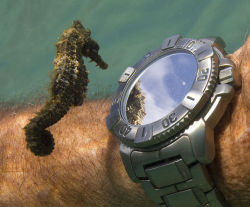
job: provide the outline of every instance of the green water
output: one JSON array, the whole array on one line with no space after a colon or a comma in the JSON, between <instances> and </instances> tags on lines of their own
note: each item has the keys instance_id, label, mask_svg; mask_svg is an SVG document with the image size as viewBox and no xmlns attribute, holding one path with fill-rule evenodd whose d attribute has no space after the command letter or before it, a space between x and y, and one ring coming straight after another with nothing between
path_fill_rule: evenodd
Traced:
<instances>
[{"instance_id":1,"label":"green water","mask_svg":"<svg viewBox=\"0 0 250 207\"><path fill-rule=\"evenodd\" d=\"M100 45L100 54L109 65L108 71L103 71L95 67L94 63L85 62L90 73L90 78L88 98L100 98L107 94L112 95L116 88L118 79L125 68L133 65L147 52L159 46L164 38L174 34L180 34L185 37L197 38L215 35L223 38L227 44L227 51L232 52L242 45L250 29L250 0L147 0L129 1L105 0L0 0L0 102L5 103L14 102L18 103L34 101L48 96L47 88L49 81L49 74L53 69L53 61L56 51L54 46L60 33L65 29L70 26L73 20L80 19L84 26L92 30L92 36Z\"/></svg>"}]
</instances>

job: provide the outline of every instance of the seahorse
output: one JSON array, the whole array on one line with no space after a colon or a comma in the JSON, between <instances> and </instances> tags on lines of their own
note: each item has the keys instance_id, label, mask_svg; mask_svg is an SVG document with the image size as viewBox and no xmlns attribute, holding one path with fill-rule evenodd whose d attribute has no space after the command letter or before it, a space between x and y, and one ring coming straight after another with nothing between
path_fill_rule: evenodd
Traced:
<instances>
[{"instance_id":1,"label":"seahorse","mask_svg":"<svg viewBox=\"0 0 250 207\"><path fill-rule=\"evenodd\" d=\"M86 96L88 81L88 72L83 61L82 56L88 57L98 65L102 69L107 69L108 65L102 59L98 53L99 49L98 43L90 37L92 31L84 28L80 21L77 20L73 22L72 26L67 29L61 34L57 43L56 44L56 57L54 60L54 67L49 88L49 93L50 97L40 111L36 113L35 117L29 120L29 123L24 127L27 143L26 148L30 149L36 156L45 156L51 154L54 148L54 139L52 134L46 129L57 122L67 113L71 106L79 106L83 104L83 101Z\"/></svg>"}]
</instances>

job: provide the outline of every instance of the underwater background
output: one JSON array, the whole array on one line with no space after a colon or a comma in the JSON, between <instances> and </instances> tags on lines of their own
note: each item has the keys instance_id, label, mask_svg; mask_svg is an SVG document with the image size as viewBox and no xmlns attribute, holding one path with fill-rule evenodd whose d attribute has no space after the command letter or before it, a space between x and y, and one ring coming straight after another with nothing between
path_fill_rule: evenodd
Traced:
<instances>
[{"instance_id":1,"label":"underwater background","mask_svg":"<svg viewBox=\"0 0 250 207\"><path fill-rule=\"evenodd\" d=\"M0 105L4 105L36 103L43 103L48 97L49 75L53 69L53 63L56 53L56 49L54 45L63 31L72 25L72 20L80 20L85 28L91 29L93 37L101 47L99 53L109 65L108 70L104 71L96 67L94 63L89 63L87 59L84 59L89 75L90 82L87 99L97 99L113 95L118 85L117 81L126 67L133 65L147 52L159 46L166 37L176 34L180 34L184 37L199 38L210 36L219 36L223 38L227 45L226 49L229 54L239 48L243 43L250 31L250 0L145 0L131 1L105 0L11 0L0 0Z\"/></svg>"}]
</instances>

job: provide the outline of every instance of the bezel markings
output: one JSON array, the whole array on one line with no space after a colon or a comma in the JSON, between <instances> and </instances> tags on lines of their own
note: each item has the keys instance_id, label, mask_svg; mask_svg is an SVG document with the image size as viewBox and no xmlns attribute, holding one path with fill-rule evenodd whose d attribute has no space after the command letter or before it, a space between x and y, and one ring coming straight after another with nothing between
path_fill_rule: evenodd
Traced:
<instances>
[{"instance_id":1,"label":"bezel markings","mask_svg":"<svg viewBox=\"0 0 250 207\"><path fill-rule=\"evenodd\" d=\"M207 101L211 93L211 85L215 75L219 75L215 71L215 65L213 64L214 52L212 46L209 44L198 40L183 38L181 40L179 35L173 37L173 41L171 38L167 38L168 42L165 41L161 47L154 50L149 53L136 63L133 67L133 73L119 88L120 91L118 101L113 107L118 107L119 115L117 118L117 122L111 127L114 134L125 144L132 147L144 148L164 141L179 131L192 121L194 116L198 113ZM181 103L171 112L158 121L145 125L133 125L129 123L123 115L124 113L124 106L123 102L126 101L126 97L134 82L146 67L154 61L164 56L171 54L177 52L186 52L194 55L197 61L197 71L195 80L190 90L186 95ZM147 136L139 138L137 134L141 134L141 130L146 130ZM175 41L175 46L171 45L171 47L166 49L166 43L172 44Z\"/></svg>"}]
</instances>

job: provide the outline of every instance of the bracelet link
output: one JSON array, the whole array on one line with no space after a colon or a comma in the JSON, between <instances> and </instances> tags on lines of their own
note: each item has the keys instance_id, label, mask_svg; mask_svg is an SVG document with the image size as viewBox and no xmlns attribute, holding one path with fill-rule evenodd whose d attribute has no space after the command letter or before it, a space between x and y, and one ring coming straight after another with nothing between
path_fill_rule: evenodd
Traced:
<instances>
[{"instance_id":1,"label":"bracelet link","mask_svg":"<svg viewBox=\"0 0 250 207\"><path fill-rule=\"evenodd\" d=\"M177 183L183 182L188 180L191 179L191 174L186 164L184 163L182 159L178 159L174 160L176 161L159 164L157 163L152 166L145 168L145 172L147 176L155 187L160 188L171 185Z\"/></svg>"},{"instance_id":2,"label":"bracelet link","mask_svg":"<svg viewBox=\"0 0 250 207\"><path fill-rule=\"evenodd\" d=\"M131 154L131 164L136 176L151 200L158 204L158 207L181 207L185 206L190 207L229 207L221 194L214 186L214 184L211 179L204 164L199 163L195 158L192 151L192 147L188 136L183 135L173 143L159 150L146 152L133 151Z\"/></svg>"}]
</instances>

